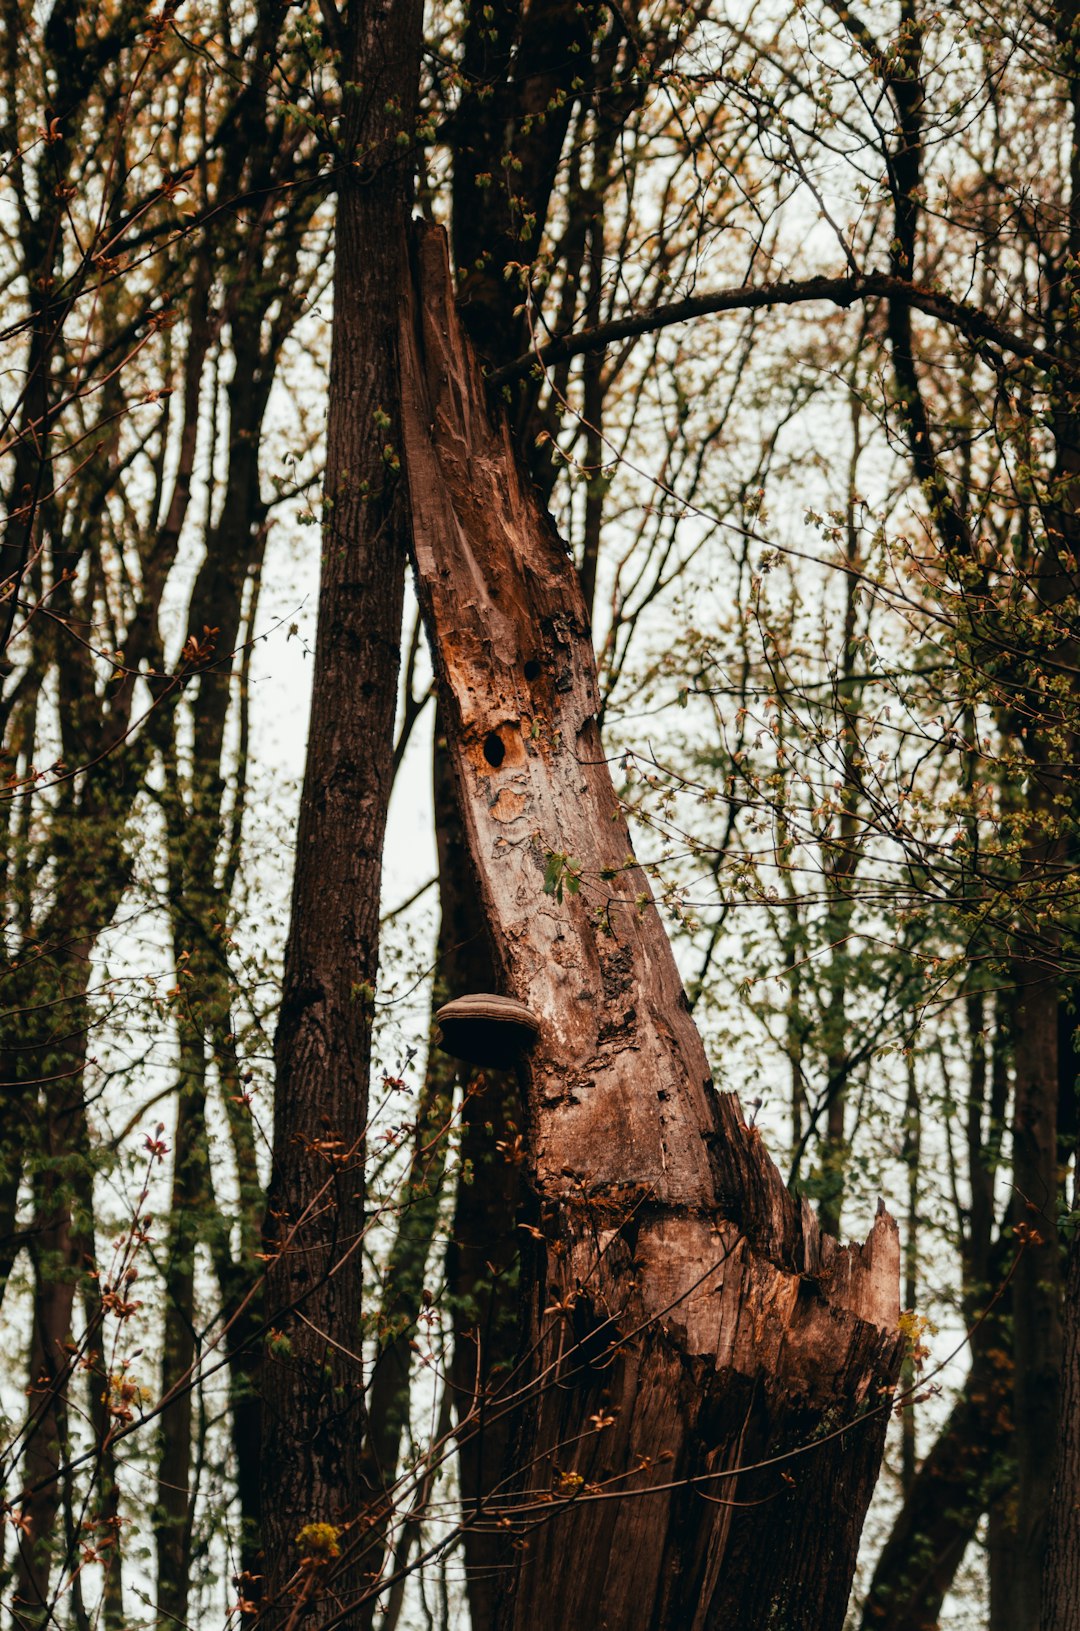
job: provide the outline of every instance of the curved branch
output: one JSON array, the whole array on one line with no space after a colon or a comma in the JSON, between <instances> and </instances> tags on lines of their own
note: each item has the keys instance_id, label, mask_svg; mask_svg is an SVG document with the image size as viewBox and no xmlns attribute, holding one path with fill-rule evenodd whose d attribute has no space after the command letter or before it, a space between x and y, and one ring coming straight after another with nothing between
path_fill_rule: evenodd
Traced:
<instances>
[{"instance_id":1,"label":"curved branch","mask_svg":"<svg viewBox=\"0 0 1080 1631\"><path fill-rule=\"evenodd\" d=\"M488 383L496 387L511 383L537 364L545 366L625 340L698 318L736 310L763 309L822 301L844 309L862 300L885 299L902 302L960 332L975 343L987 345L1065 377L1080 380L1080 366L1028 340L988 316L984 311L902 278L884 273L786 280L764 288L742 285L691 297L644 312L557 337L487 375Z\"/></svg>"}]
</instances>

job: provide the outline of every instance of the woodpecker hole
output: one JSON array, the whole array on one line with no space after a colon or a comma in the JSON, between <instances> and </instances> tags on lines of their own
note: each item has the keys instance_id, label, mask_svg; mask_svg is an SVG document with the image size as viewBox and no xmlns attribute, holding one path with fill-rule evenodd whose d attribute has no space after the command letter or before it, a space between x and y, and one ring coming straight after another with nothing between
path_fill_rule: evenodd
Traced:
<instances>
[{"instance_id":1,"label":"woodpecker hole","mask_svg":"<svg viewBox=\"0 0 1080 1631\"><path fill-rule=\"evenodd\" d=\"M490 732L485 739L483 746L483 752L486 760L492 767L497 768L502 764L505 756L505 747L497 732Z\"/></svg>"},{"instance_id":2,"label":"woodpecker hole","mask_svg":"<svg viewBox=\"0 0 1080 1631\"><path fill-rule=\"evenodd\" d=\"M530 659L525 662L523 670L525 679L530 682L539 677L541 670L541 665L539 661L535 659Z\"/></svg>"}]
</instances>

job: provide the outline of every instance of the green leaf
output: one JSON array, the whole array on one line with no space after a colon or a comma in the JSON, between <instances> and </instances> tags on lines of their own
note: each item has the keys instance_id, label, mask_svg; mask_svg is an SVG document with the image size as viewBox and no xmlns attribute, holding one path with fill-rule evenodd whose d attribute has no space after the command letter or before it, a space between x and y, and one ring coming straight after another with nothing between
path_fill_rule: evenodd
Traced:
<instances>
[{"instance_id":1,"label":"green leaf","mask_svg":"<svg viewBox=\"0 0 1080 1631\"><path fill-rule=\"evenodd\" d=\"M567 857L564 852L549 852L545 871L543 888L545 894L554 895L561 900L562 892L562 879Z\"/></svg>"}]
</instances>

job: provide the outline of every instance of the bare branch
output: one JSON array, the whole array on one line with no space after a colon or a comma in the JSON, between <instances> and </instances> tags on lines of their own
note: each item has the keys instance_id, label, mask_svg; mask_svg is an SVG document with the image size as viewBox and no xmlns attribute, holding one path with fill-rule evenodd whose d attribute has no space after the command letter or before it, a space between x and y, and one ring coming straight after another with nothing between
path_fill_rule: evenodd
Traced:
<instances>
[{"instance_id":1,"label":"bare branch","mask_svg":"<svg viewBox=\"0 0 1080 1631\"><path fill-rule=\"evenodd\" d=\"M901 278L881 272L857 276L819 277L786 281L763 287L742 285L696 296L556 338L487 375L489 383L496 387L511 383L537 364L545 367L574 356L589 353L625 339L647 334L702 317L733 311L763 309L821 302L845 309L862 300L885 299L902 302L960 332L976 344L991 346L1068 379L1080 379L1080 366L1001 325L979 309Z\"/></svg>"}]
</instances>

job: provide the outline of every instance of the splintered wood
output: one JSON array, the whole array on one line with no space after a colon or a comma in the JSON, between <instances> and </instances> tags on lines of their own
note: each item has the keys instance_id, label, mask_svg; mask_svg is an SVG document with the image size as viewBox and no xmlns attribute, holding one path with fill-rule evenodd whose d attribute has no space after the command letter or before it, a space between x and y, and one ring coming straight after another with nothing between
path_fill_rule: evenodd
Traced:
<instances>
[{"instance_id":1,"label":"splintered wood","mask_svg":"<svg viewBox=\"0 0 1080 1631\"><path fill-rule=\"evenodd\" d=\"M877 1473L900 1359L897 1234L892 1218L880 1210L865 1245L839 1245L791 1195L734 1096L717 1092L647 880L637 865L599 737L597 676L587 612L572 560L520 473L503 416L493 411L455 310L443 233L420 225L402 311L403 428L418 590L434 656L469 845L504 991L528 1005L541 1027L523 1072L533 1214L524 1232L523 1295L528 1301L520 1371L489 1407L519 1412L517 1461L474 1522L503 1526L509 1540L501 1626L515 1631L725 1627L824 1631L842 1625L864 1513Z\"/></svg>"}]
</instances>

